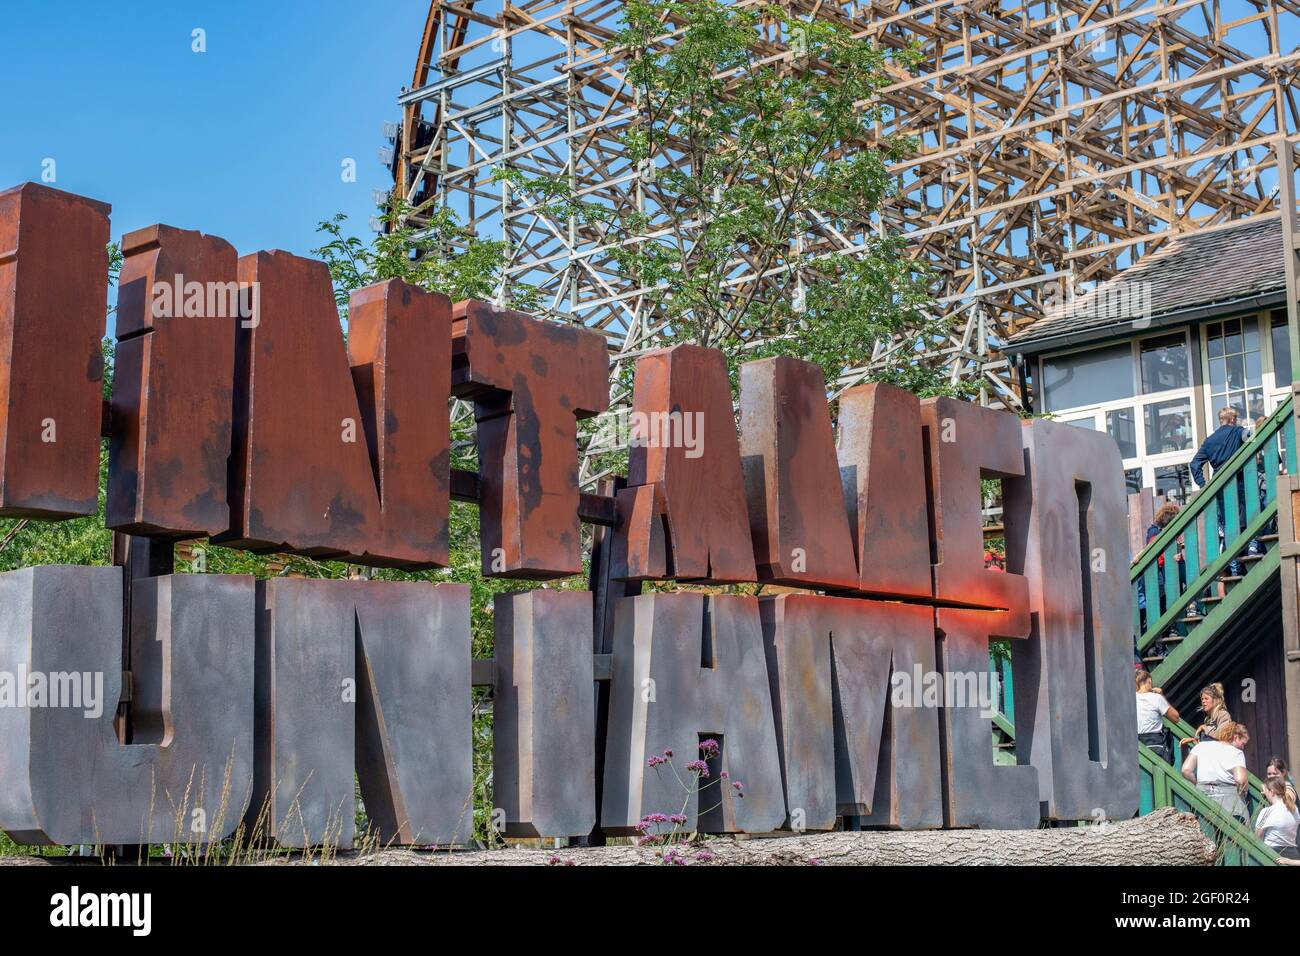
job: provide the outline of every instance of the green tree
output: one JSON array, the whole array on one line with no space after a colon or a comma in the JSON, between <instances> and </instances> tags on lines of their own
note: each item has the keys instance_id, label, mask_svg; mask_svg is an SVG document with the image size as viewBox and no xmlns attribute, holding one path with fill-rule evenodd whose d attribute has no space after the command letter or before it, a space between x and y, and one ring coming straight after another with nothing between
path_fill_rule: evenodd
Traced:
<instances>
[{"instance_id":1,"label":"green tree","mask_svg":"<svg viewBox=\"0 0 1300 956\"><path fill-rule=\"evenodd\" d=\"M622 146L637 175L635 204L612 205L576 194L565 177L532 176L505 165L494 171L558 217L572 217L587 236L599 238L624 276L646 292L665 344L689 342L723 349L733 369L737 362L785 353L820 363L829 383L870 357L877 341L934 334L921 311L928 299L923 278L898 237L869 227L892 187L887 164L912 148L911 141L878 136L876 123L884 117L876 95L889 81L886 52L831 23L802 20L777 7L741 8L714 0L630 0L623 29L607 45L627 60L626 79L639 105L640 118L622 133ZM888 368L874 376L926 393L949 391L941 373L917 362L915 350L903 348ZM771 60L771 39L784 40L797 55L793 65ZM809 236L840 237L839 252L811 246ZM911 64L915 54L905 50L891 54L901 65Z\"/></svg>"}]
</instances>

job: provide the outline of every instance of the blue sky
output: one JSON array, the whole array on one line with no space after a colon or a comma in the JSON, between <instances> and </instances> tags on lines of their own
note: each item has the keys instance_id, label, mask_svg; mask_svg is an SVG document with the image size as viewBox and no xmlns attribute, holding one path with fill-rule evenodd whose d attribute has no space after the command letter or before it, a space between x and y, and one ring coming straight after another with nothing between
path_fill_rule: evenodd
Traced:
<instances>
[{"instance_id":1,"label":"blue sky","mask_svg":"<svg viewBox=\"0 0 1300 956\"><path fill-rule=\"evenodd\" d=\"M113 237L159 221L224 237L242 254L261 248L278 248L305 255L317 244L316 222L343 211L354 234L368 236L374 188L392 185L378 158L383 122L400 118L395 98L410 80L428 0L385 0L369 3L334 0L223 0L219 2L45 2L5 2L0 40L0 87L5 91L0 136L0 190L28 180L41 181L44 160L54 159L55 187L111 203ZM206 31L206 53L192 52L193 29ZM356 160L356 183L341 180L344 159Z\"/></svg>"}]
</instances>

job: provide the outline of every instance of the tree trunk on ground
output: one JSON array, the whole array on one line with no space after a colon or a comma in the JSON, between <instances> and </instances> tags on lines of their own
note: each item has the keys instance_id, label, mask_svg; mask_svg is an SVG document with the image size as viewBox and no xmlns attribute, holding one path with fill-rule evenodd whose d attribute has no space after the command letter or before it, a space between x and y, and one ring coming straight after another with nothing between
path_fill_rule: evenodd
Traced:
<instances>
[{"instance_id":1,"label":"tree trunk on ground","mask_svg":"<svg viewBox=\"0 0 1300 956\"><path fill-rule=\"evenodd\" d=\"M838 832L774 838L736 840L718 837L704 845L680 848L685 861L693 865L1084 865L1212 865L1216 855L1215 844L1204 835L1193 815L1168 808L1136 819L1096 826L1017 831L965 830L899 832L895 831ZM637 865L662 863L662 849L651 847L609 846L552 850L514 848L474 852L437 853L392 849L352 856L342 855L334 862L343 865ZM695 856L703 848L713 859L697 860Z\"/></svg>"},{"instance_id":2,"label":"tree trunk on ground","mask_svg":"<svg viewBox=\"0 0 1300 956\"><path fill-rule=\"evenodd\" d=\"M1095 826L1016 831L972 830L839 832L752 839L719 838L678 848L684 862L693 865L1090 865L1155 865L1212 866L1217 848L1202 832L1194 815L1164 808L1141 818ZM516 847L486 851L417 851L405 849L311 854L310 862L328 865L426 866L431 865L595 865L622 866L662 864L664 851L658 847L613 846L551 850ZM0 865L98 865L86 857L0 857ZM297 855L262 861L262 865L291 865L305 861ZM712 858L698 858L702 850Z\"/></svg>"}]
</instances>

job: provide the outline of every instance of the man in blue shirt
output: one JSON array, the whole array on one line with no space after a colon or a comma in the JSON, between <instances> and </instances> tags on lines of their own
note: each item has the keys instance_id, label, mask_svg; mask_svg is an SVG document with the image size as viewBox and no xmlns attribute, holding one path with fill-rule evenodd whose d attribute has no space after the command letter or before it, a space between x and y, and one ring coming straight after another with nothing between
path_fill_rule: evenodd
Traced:
<instances>
[{"instance_id":1,"label":"man in blue shirt","mask_svg":"<svg viewBox=\"0 0 1300 956\"><path fill-rule=\"evenodd\" d=\"M1190 464L1191 476L1198 487L1203 487L1206 482L1203 471L1205 465L1209 464L1216 472L1233 457L1246 441L1246 430L1237 423L1238 413L1234 408L1226 407L1218 412L1219 427L1205 440Z\"/></svg>"}]
</instances>

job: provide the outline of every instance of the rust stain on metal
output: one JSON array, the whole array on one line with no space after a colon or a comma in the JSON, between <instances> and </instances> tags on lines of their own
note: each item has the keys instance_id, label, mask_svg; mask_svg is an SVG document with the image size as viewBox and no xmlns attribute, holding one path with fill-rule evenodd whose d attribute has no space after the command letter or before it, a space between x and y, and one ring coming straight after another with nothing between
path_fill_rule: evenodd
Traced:
<instances>
[{"instance_id":1,"label":"rust stain on metal","mask_svg":"<svg viewBox=\"0 0 1300 956\"><path fill-rule=\"evenodd\" d=\"M480 483L480 529L483 575L544 580L576 574L582 569L578 514L577 419L591 417L608 408L608 350L603 336L589 330L540 321L518 312L497 309L477 299L456 303L453 313L453 392L475 403Z\"/></svg>"},{"instance_id":2,"label":"rust stain on metal","mask_svg":"<svg viewBox=\"0 0 1300 956\"><path fill-rule=\"evenodd\" d=\"M448 396L440 369L447 365L448 300L394 280L357 292L359 338L350 363L343 341L325 264L276 251L254 253L239 259L239 282L258 288L258 313L241 321L237 340L234 433L230 488L231 530L213 539L233 547L352 559L365 564L419 568L445 564L449 459L443 410Z\"/></svg>"},{"instance_id":3,"label":"rust stain on metal","mask_svg":"<svg viewBox=\"0 0 1300 956\"><path fill-rule=\"evenodd\" d=\"M108 528L130 534L189 537L221 533L228 528L227 463L231 449L231 417L236 325L239 315L236 250L221 238L156 224L123 237L124 261L119 279L114 380L111 405L113 419L105 522Z\"/></svg>"}]
</instances>

